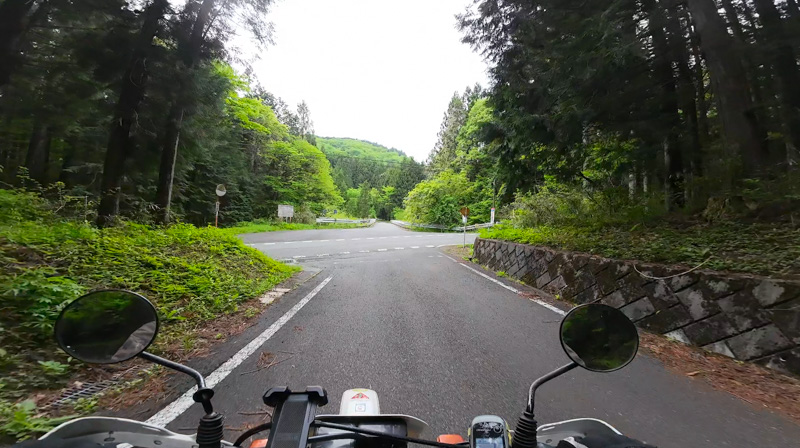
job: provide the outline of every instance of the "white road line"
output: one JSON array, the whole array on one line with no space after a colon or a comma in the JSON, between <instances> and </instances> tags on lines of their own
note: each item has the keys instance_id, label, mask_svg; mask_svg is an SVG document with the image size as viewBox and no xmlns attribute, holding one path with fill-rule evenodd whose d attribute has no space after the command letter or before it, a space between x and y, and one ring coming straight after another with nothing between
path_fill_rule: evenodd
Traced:
<instances>
[{"instance_id":1,"label":"white road line","mask_svg":"<svg viewBox=\"0 0 800 448\"><path fill-rule=\"evenodd\" d=\"M318 242L328 242L331 240L318 240Z\"/></svg>"},{"instance_id":2,"label":"white road line","mask_svg":"<svg viewBox=\"0 0 800 448\"><path fill-rule=\"evenodd\" d=\"M410 238L413 236L402 236L405 238Z\"/></svg>"},{"instance_id":3,"label":"white road line","mask_svg":"<svg viewBox=\"0 0 800 448\"><path fill-rule=\"evenodd\" d=\"M383 248L385 249L379 249L376 251L380 252L387 251L387 249Z\"/></svg>"},{"instance_id":4,"label":"white road line","mask_svg":"<svg viewBox=\"0 0 800 448\"><path fill-rule=\"evenodd\" d=\"M305 258L307 257L303 255L297 255L299 256L294 256L292 257L296 259L299 258Z\"/></svg>"},{"instance_id":5,"label":"white road line","mask_svg":"<svg viewBox=\"0 0 800 448\"><path fill-rule=\"evenodd\" d=\"M264 245L273 245L277 243L275 243L261 243Z\"/></svg>"},{"instance_id":6,"label":"white road line","mask_svg":"<svg viewBox=\"0 0 800 448\"><path fill-rule=\"evenodd\" d=\"M459 263L460 265L489 280L515 293L519 294L520 291L485 274L477 270L470 267L463 263ZM566 314L566 312L548 303L538 299L530 298L530 300L562 316Z\"/></svg>"},{"instance_id":7,"label":"white road line","mask_svg":"<svg viewBox=\"0 0 800 448\"><path fill-rule=\"evenodd\" d=\"M411 249L417 249L421 246L411 246Z\"/></svg>"},{"instance_id":8,"label":"white road line","mask_svg":"<svg viewBox=\"0 0 800 448\"><path fill-rule=\"evenodd\" d=\"M345 241L345 239L337 239L334 241L340 242L341 241Z\"/></svg>"},{"instance_id":9,"label":"white road line","mask_svg":"<svg viewBox=\"0 0 800 448\"><path fill-rule=\"evenodd\" d=\"M373 240L376 238L372 237L369 237L365 239L369 240Z\"/></svg>"},{"instance_id":10,"label":"white road line","mask_svg":"<svg viewBox=\"0 0 800 448\"><path fill-rule=\"evenodd\" d=\"M299 302L259 335L208 376L206 378L207 387L212 388L217 385L267 341L301 309L321 291L323 287L329 283L332 277L328 277L309 293ZM194 404L192 396L196 390L195 386L147 420L145 424L160 426L165 426L174 420Z\"/></svg>"},{"instance_id":11,"label":"white road line","mask_svg":"<svg viewBox=\"0 0 800 448\"><path fill-rule=\"evenodd\" d=\"M305 243L310 243L314 241L311 240L306 240L301 242Z\"/></svg>"},{"instance_id":12,"label":"white road line","mask_svg":"<svg viewBox=\"0 0 800 448\"><path fill-rule=\"evenodd\" d=\"M328 256L330 255L326 253L324 254L319 254L316 256L321 257Z\"/></svg>"},{"instance_id":13,"label":"white road line","mask_svg":"<svg viewBox=\"0 0 800 448\"><path fill-rule=\"evenodd\" d=\"M362 250L358 252L362 253L368 253L371 251L367 250Z\"/></svg>"},{"instance_id":14,"label":"white road line","mask_svg":"<svg viewBox=\"0 0 800 448\"><path fill-rule=\"evenodd\" d=\"M396 247L393 249L398 250L404 250L404 247Z\"/></svg>"},{"instance_id":15,"label":"white road line","mask_svg":"<svg viewBox=\"0 0 800 448\"><path fill-rule=\"evenodd\" d=\"M341 254L350 254L350 252L346 251L345 252L341 252Z\"/></svg>"}]
</instances>

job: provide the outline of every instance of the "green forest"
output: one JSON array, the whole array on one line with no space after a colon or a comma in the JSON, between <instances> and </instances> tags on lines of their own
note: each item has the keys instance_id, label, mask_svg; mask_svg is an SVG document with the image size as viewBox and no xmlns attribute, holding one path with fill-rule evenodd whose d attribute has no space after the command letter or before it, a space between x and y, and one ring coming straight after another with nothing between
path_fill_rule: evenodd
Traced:
<instances>
[{"instance_id":1,"label":"green forest","mask_svg":"<svg viewBox=\"0 0 800 448\"><path fill-rule=\"evenodd\" d=\"M680 2L616 0L610 2L478 0L456 19L464 41L490 62L490 87L475 86L454 94L442 120L438 141L426 164L427 178L411 191L406 200L406 216L416 221L452 225L459 223L458 207L470 206L472 222L487 222L490 206L495 205L503 225L482 232L483 237L506 239L631 259L705 265L713 268L787 276L800 275L800 232L797 225L800 208L800 176L797 169L800 122L800 12L795 1L776 3L769 0L721 0L691 0Z\"/></svg>"},{"instance_id":2,"label":"green forest","mask_svg":"<svg viewBox=\"0 0 800 448\"><path fill-rule=\"evenodd\" d=\"M303 101L295 110L242 74L237 74L229 65L239 57L228 43L234 23L245 20L254 43L263 46L270 42L270 27L266 19L270 0L219 1L190 1L177 10L168 2L83 1L79 2L6 0L0 4L1 40L3 71L0 77L0 152L1 180L7 186L41 190L48 197L67 198L75 208L102 227L114 223L118 217L153 223L182 221L202 225L214 222L215 185L226 184L227 194L221 199L220 218L222 225L274 216L278 202L296 205L300 219L310 220L328 206L342 204L343 198L332 181L330 164L314 143L309 107Z\"/></svg>"},{"instance_id":3,"label":"green forest","mask_svg":"<svg viewBox=\"0 0 800 448\"><path fill-rule=\"evenodd\" d=\"M387 220L392 219L397 211L403 209L403 202L410 190L425 178L425 171L423 165L418 163L401 151L370 142L345 138L328 138L316 137L316 143L331 163L334 182L345 201L342 208L347 215L360 218L371 217Z\"/></svg>"}]
</instances>

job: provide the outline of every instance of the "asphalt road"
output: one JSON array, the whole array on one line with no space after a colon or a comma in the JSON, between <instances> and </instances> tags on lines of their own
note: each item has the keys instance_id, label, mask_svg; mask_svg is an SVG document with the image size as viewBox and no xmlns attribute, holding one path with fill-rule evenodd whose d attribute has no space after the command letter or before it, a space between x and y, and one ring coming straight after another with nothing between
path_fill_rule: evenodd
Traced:
<instances>
[{"instance_id":1,"label":"asphalt road","mask_svg":"<svg viewBox=\"0 0 800 448\"><path fill-rule=\"evenodd\" d=\"M363 387L377 390L383 413L409 413L430 423L429 437L451 432L464 433L473 416L496 413L514 424L523 409L528 388L533 379L568 362L558 343L557 331L561 316L482 277L446 255L436 246L461 242L462 235L415 233L380 223L368 229L279 232L245 235L244 240L274 257L294 259L318 275L271 306L261 324L230 344L242 344L278 319L328 277L332 279L278 331L216 387L215 407L226 415L227 439L232 440L246 425L264 421L261 395L271 386L283 385L299 389L318 384L327 389L332 401L319 413L336 413L344 389ZM602 418L629 435L663 447L693 447L798 446L800 427L787 419L706 386L702 382L670 373L654 359L641 355L627 369L603 375L577 369L543 386L537 395L536 414L540 423L583 417ZM202 412L195 406L167 426L180 432L192 432ZM269 352L283 360L269 368L258 368L260 353ZM211 360L220 362L239 348L221 349Z\"/></svg>"},{"instance_id":2,"label":"asphalt road","mask_svg":"<svg viewBox=\"0 0 800 448\"><path fill-rule=\"evenodd\" d=\"M245 234L240 236L246 244L263 251L275 259L286 261L306 262L310 259L340 258L352 255L404 250L427 249L436 248L443 245L462 244L472 244L477 234L441 233L407 231L392 224L377 223L371 227L351 229L267 232L265 233Z\"/></svg>"}]
</instances>

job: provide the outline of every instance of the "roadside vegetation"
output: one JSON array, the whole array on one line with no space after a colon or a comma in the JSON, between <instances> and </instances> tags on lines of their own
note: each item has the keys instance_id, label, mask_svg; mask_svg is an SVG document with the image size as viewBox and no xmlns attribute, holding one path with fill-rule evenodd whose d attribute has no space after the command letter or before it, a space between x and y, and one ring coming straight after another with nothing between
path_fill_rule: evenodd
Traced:
<instances>
[{"instance_id":1,"label":"roadside vegetation","mask_svg":"<svg viewBox=\"0 0 800 448\"><path fill-rule=\"evenodd\" d=\"M244 302L259 296L293 274L297 268L286 266L245 245L227 231L210 227L198 228L188 224L154 227L121 220L115 226L99 229L84 221L62 217L64 213L74 210L75 203L44 200L40 194L26 191L0 190L0 206L5 211L0 217L0 373L0 435L18 438L40 432L59 422L42 414L30 396L66 386L71 378L79 377L86 367L58 350L52 336L53 324L60 311L72 300L94 289L119 288L139 292L152 301L158 310L162 324L158 340L152 349L157 353L190 352L195 342L198 328L225 315L239 311ZM78 402L76 411L86 410Z\"/></svg>"}]
</instances>

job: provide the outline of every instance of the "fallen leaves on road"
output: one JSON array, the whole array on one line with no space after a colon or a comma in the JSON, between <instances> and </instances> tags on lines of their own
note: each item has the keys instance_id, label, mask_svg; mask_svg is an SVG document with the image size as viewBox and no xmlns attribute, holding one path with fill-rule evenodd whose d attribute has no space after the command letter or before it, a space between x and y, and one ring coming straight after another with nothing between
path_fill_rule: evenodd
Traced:
<instances>
[{"instance_id":1,"label":"fallen leaves on road","mask_svg":"<svg viewBox=\"0 0 800 448\"><path fill-rule=\"evenodd\" d=\"M787 416L800 424L800 380L757 365L736 360L646 332L640 332L642 352L658 360L671 370L687 376L697 381L704 381L714 388L728 393L752 405L769 409Z\"/></svg>"},{"instance_id":2,"label":"fallen leaves on road","mask_svg":"<svg viewBox=\"0 0 800 448\"><path fill-rule=\"evenodd\" d=\"M293 358L295 356L292 355L280 360L277 359L277 356L269 352L262 352L257 363L258 368L240 373L240 377L242 375L250 374L258 372L262 370L268 369L283 362Z\"/></svg>"},{"instance_id":3,"label":"fallen leaves on road","mask_svg":"<svg viewBox=\"0 0 800 448\"><path fill-rule=\"evenodd\" d=\"M260 367L265 367L274 361L276 357L277 356L270 352L265 351L260 354L259 359L257 362L257 366Z\"/></svg>"}]
</instances>

